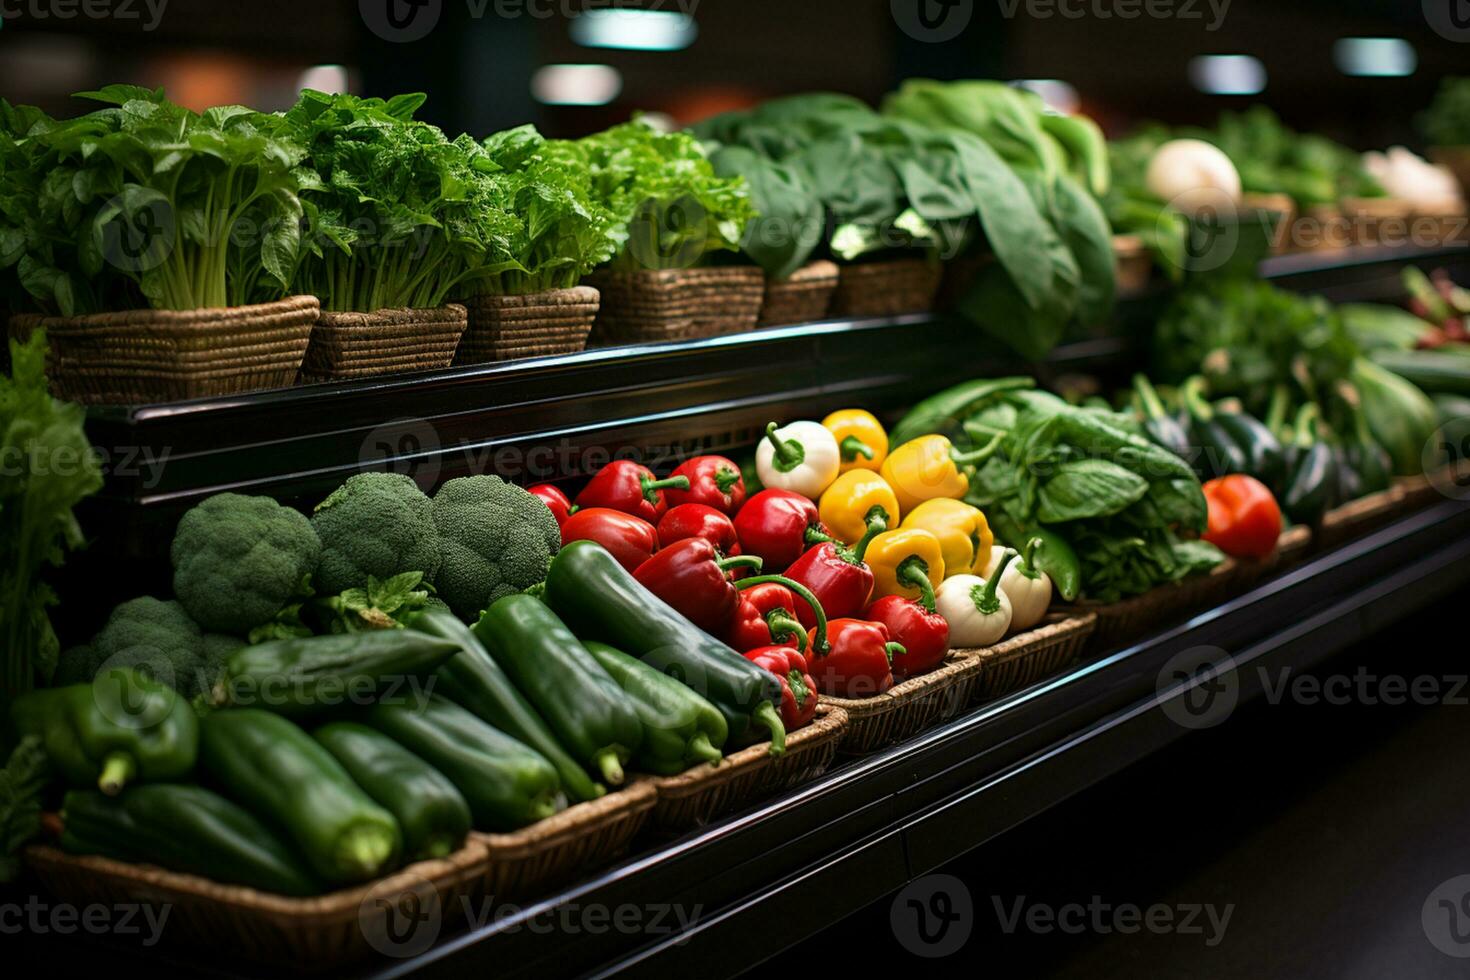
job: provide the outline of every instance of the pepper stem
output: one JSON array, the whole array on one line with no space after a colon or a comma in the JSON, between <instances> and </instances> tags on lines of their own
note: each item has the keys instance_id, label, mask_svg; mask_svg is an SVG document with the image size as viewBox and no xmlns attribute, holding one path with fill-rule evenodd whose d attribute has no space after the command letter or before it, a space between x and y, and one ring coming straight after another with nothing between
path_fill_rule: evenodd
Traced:
<instances>
[{"instance_id":1,"label":"pepper stem","mask_svg":"<svg viewBox=\"0 0 1470 980\"><path fill-rule=\"evenodd\" d=\"M727 495L737 482L741 481L741 475L739 471L726 466L721 466L715 472L713 478L717 488L721 494Z\"/></svg>"},{"instance_id":2,"label":"pepper stem","mask_svg":"<svg viewBox=\"0 0 1470 980\"><path fill-rule=\"evenodd\" d=\"M440 859L446 857L454 851L453 838L445 835L435 835L427 841L423 852L426 857L434 859Z\"/></svg>"},{"instance_id":3,"label":"pepper stem","mask_svg":"<svg viewBox=\"0 0 1470 980\"><path fill-rule=\"evenodd\" d=\"M658 480L652 480L645 477L641 481L643 498L650 503L657 503L659 492L664 489L671 489L688 490L690 486L689 478L681 475Z\"/></svg>"},{"instance_id":4,"label":"pepper stem","mask_svg":"<svg viewBox=\"0 0 1470 980\"><path fill-rule=\"evenodd\" d=\"M349 830L340 840L336 855L339 866L357 876L369 877L375 875L393 855L394 841L377 826L360 826Z\"/></svg>"},{"instance_id":5,"label":"pepper stem","mask_svg":"<svg viewBox=\"0 0 1470 980\"><path fill-rule=\"evenodd\" d=\"M918 589L921 594L916 601L929 613L936 612L934 587L929 579L929 568L927 563L916 554L903 560L896 568L896 579L900 585L905 585Z\"/></svg>"},{"instance_id":6,"label":"pepper stem","mask_svg":"<svg viewBox=\"0 0 1470 980\"><path fill-rule=\"evenodd\" d=\"M804 585L782 575L765 575L740 580L734 583L736 590L742 590L763 583L773 582L783 585L805 601L811 609L816 622L816 626L811 648L814 655L825 655L831 649L827 639L828 620L825 611L816 596Z\"/></svg>"},{"instance_id":7,"label":"pepper stem","mask_svg":"<svg viewBox=\"0 0 1470 980\"><path fill-rule=\"evenodd\" d=\"M997 432L985 446L969 452L960 452L952 448L950 452L950 458L958 466L979 465L988 460L999 448L1006 435L1004 432Z\"/></svg>"},{"instance_id":8,"label":"pepper stem","mask_svg":"<svg viewBox=\"0 0 1470 980\"><path fill-rule=\"evenodd\" d=\"M804 448L801 443L795 440L782 440L776 436L777 423L771 421L766 428L765 437L772 443L774 454L773 463L779 472L789 472L804 462L805 456Z\"/></svg>"},{"instance_id":9,"label":"pepper stem","mask_svg":"<svg viewBox=\"0 0 1470 980\"><path fill-rule=\"evenodd\" d=\"M776 609L767 614L765 618L773 642L780 643L782 637L791 636L795 638L793 642L799 653L805 653L807 644L807 636L798 619L788 614L782 609Z\"/></svg>"},{"instance_id":10,"label":"pepper stem","mask_svg":"<svg viewBox=\"0 0 1470 980\"><path fill-rule=\"evenodd\" d=\"M1158 393L1146 375L1139 373L1134 376L1133 383L1144 417L1150 419L1157 419L1165 416L1166 412Z\"/></svg>"},{"instance_id":11,"label":"pepper stem","mask_svg":"<svg viewBox=\"0 0 1470 980\"><path fill-rule=\"evenodd\" d=\"M559 812L565 804L565 797L558 791L544 791L533 799L530 806L530 814L533 820L545 819Z\"/></svg>"},{"instance_id":12,"label":"pepper stem","mask_svg":"<svg viewBox=\"0 0 1470 980\"><path fill-rule=\"evenodd\" d=\"M853 547L851 553L852 564L861 564L864 560L866 550L872 539L887 530L887 521L884 517L876 516L870 512L867 521L867 527L863 535ZM881 508L873 508L877 510L881 512Z\"/></svg>"},{"instance_id":13,"label":"pepper stem","mask_svg":"<svg viewBox=\"0 0 1470 980\"><path fill-rule=\"evenodd\" d=\"M763 559L755 555L740 555L719 559L715 562L720 569L726 571L737 568L750 568L758 571L763 563Z\"/></svg>"},{"instance_id":14,"label":"pepper stem","mask_svg":"<svg viewBox=\"0 0 1470 980\"><path fill-rule=\"evenodd\" d=\"M804 533L804 542L808 545L813 545L823 543L834 543L836 539L827 534L814 525L807 527Z\"/></svg>"},{"instance_id":15,"label":"pepper stem","mask_svg":"<svg viewBox=\"0 0 1470 980\"><path fill-rule=\"evenodd\" d=\"M789 671L786 678L796 704L799 709L803 708L807 698L812 697L812 692L807 686L802 671L794 669Z\"/></svg>"},{"instance_id":16,"label":"pepper stem","mask_svg":"<svg viewBox=\"0 0 1470 980\"><path fill-rule=\"evenodd\" d=\"M1202 421L1208 421L1214 417L1214 409L1204 397L1203 390L1206 382L1203 377L1197 375L1190 378L1181 386L1180 393L1181 399L1190 415Z\"/></svg>"},{"instance_id":17,"label":"pepper stem","mask_svg":"<svg viewBox=\"0 0 1470 980\"><path fill-rule=\"evenodd\" d=\"M1001 607L997 592L1001 578L1010 562L1019 556L1015 549L1007 548L993 575L982 586L972 590L971 596L977 610L983 615L994 615Z\"/></svg>"},{"instance_id":18,"label":"pepper stem","mask_svg":"<svg viewBox=\"0 0 1470 980\"><path fill-rule=\"evenodd\" d=\"M839 444L841 459L845 462L851 462L860 456L872 461L875 457L874 450L866 443L854 435L847 435Z\"/></svg>"},{"instance_id":19,"label":"pepper stem","mask_svg":"<svg viewBox=\"0 0 1470 980\"><path fill-rule=\"evenodd\" d=\"M885 644L884 651L890 665L891 665L895 657L904 655L908 652L902 644L895 641L891 641Z\"/></svg>"},{"instance_id":20,"label":"pepper stem","mask_svg":"<svg viewBox=\"0 0 1470 980\"><path fill-rule=\"evenodd\" d=\"M116 796L129 781L137 775L137 767L134 758L126 752L115 751L104 757L101 771L98 781L98 787L105 795Z\"/></svg>"},{"instance_id":21,"label":"pepper stem","mask_svg":"<svg viewBox=\"0 0 1470 980\"><path fill-rule=\"evenodd\" d=\"M699 732L689 740L686 746L685 758L697 762L703 761L718 764L723 758L723 753L710 742L707 733Z\"/></svg>"},{"instance_id":22,"label":"pepper stem","mask_svg":"<svg viewBox=\"0 0 1470 980\"><path fill-rule=\"evenodd\" d=\"M1018 573L1029 579L1038 579L1041 573L1034 563L1035 552L1044 544L1040 537L1031 537L1026 543L1022 552L1020 562L1015 566Z\"/></svg>"},{"instance_id":23,"label":"pepper stem","mask_svg":"<svg viewBox=\"0 0 1470 980\"><path fill-rule=\"evenodd\" d=\"M612 786L621 785L624 780L624 773L615 749L607 748L597 753L593 760L594 765L601 774L605 782Z\"/></svg>"},{"instance_id":24,"label":"pepper stem","mask_svg":"<svg viewBox=\"0 0 1470 980\"><path fill-rule=\"evenodd\" d=\"M771 731L771 745L768 753L773 756L779 756L783 754L785 749L785 729L781 719L773 704L769 701L761 701L751 714L752 722L765 725Z\"/></svg>"}]
</instances>

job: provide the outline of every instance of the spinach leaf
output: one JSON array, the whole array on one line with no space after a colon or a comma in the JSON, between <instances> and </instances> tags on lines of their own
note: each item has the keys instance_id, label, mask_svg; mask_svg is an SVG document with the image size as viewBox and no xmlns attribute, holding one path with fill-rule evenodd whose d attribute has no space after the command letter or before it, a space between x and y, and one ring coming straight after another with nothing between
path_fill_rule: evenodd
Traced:
<instances>
[{"instance_id":1,"label":"spinach leaf","mask_svg":"<svg viewBox=\"0 0 1470 980\"><path fill-rule=\"evenodd\" d=\"M1060 464L1052 476L1040 485L1037 518L1044 523L1050 524L1112 515L1141 500L1150 488L1149 482L1125 468L1101 459L1081 459Z\"/></svg>"}]
</instances>

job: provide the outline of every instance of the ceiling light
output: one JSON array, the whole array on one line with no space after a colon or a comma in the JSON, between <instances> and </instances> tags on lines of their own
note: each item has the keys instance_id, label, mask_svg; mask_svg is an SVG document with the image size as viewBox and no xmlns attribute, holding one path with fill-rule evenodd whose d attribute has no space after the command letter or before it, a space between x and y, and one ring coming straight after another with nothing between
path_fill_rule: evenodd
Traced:
<instances>
[{"instance_id":1,"label":"ceiling light","mask_svg":"<svg viewBox=\"0 0 1470 980\"><path fill-rule=\"evenodd\" d=\"M608 65L590 64L554 64L544 66L536 71L531 80L531 90L534 98L543 103L554 105L596 106L610 103L620 94L622 87L622 76L616 69Z\"/></svg>"},{"instance_id":2,"label":"ceiling light","mask_svg":"<svg viewBox=\"0 0 1470 980\"><path fill-rule=\"evenodd\" d=\"M697 38L698 28L692 17L683 12L633 9L601 9L586 12L574 19L570 27L570 37L578 44L589 47L652 51L669 51L687 48Z\"/></svg>"},{"instance_id":3,"label":"ceiling light","mask_svg":"<svg viewBox=\"0 0 1470 980\"><path fill-rule=\"evenodd\" d=\"M1258 58L1247 55L1207 55L1193 58L1189 63L1188 70L1190 80L1197 89L1208 94L1229 95L1255 95L1263 91L1267 83L1267 73L1264 65Z\"/></svg>"},{"instance_id":4,"label":"ceiling light","mask_svg":"<svg viewBox=\"0 0 1470 980\"><path fill-rule=\"evenodd\" d=\"M1413 45L1404 39L1383 37L1341 38L1334 43L1333 54L1335 64L1345 75L1367 77L1404 77L1413 75L1417 68L1417 54Z\"/></svg>"}]
</instances>

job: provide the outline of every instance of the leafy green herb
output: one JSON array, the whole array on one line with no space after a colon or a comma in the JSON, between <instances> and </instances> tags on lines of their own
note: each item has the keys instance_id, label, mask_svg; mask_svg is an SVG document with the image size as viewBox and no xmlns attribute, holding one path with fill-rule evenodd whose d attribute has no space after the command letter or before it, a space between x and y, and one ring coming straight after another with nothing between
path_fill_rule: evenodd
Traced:
<instances>
[{"instance_id":1,"label":"leafy green herb","mask_svg":"<svg viewBox=\"0 0 1470 980\"><path fill-rule=\"evenodd\" d=\"M30 735L18 743L0 774L0 884L15 881L21 870L20 849L39 835L41 828L41 795L49 779L50 767L40 739Z\"/></svg>"},{"instance_id":2,"label":"leafy green herb","mask_svg":"<svg viewBox=\"0 0 1470 980\"><path fill-rule=\"evenodd\" d=\"M1420 120L1423 131L1433 145L1441 147L1461 147L1470 145L1470 77L1450 77L1442 80L1435 98Z\"/></svg>"},{"instance_id":3,"label":"leafy green herb","mask_svg":"<svg viewBox=\"0 0 1470 980\"><path fill-rule=\"evenodd\" d=\"M334 633L350 633L370 630L402 628L412 616L430 603L430 587L422 586L423 572L404 572L381 581L370 575L366 587L348 589L338 595L321 600L320 607L327 612L330 631Z\"/></svg>"},{"instance_id":4,"label":"leafy green herb","mask_svg":"<svg viewBox=\"0 0 1470 980\"><path fill-rule=\"evenodd\" d=\"M37 331L24 344L10 340L12 375L0 377L0 505L0 655L4 662L3 684L0 688L0 706L39 683L48 683L57 664L59 645L46 612L58 599L42 577L45 567L61 564L67 550L79 548L85 540L72 508L102 487L98 461L83 430L85 415L81 406L58 401L49 394L45 373L46 347L43 331Z\"/></svg>"}]
</instances>

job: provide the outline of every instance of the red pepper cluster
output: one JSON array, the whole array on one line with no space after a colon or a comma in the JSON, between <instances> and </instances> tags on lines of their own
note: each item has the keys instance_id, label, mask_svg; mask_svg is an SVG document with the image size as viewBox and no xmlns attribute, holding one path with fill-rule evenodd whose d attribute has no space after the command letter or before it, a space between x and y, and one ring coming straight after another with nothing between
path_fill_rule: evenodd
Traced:
<instances>
[{"instance_id":1,"label":"red pepper cluster","mask_svg":"<svg viewBox=\"0 0 1470 980\"><path fill-rule=\"evenodd\" d=\"M891 596L869 603L875 578L862 558L868 539L886 528L876 520L865 537L851 548L834 539L820 520L816 503L798 494L778 489L765 489L748 498L738 465L722 456L704 455L687 460L662 481L641 464L618 460L603 468L573 500L551 484L529 488L550 507L562 529L563 543L585 539L603 544L642 584L696 624L776 675L783 685L782 717L788 729L805 724L815 715L818 692L841 697L867 697L886 691L896 679L934 668L948 652L948 629L943 619L918 601Z\"/></svg>"}]
</instances>

